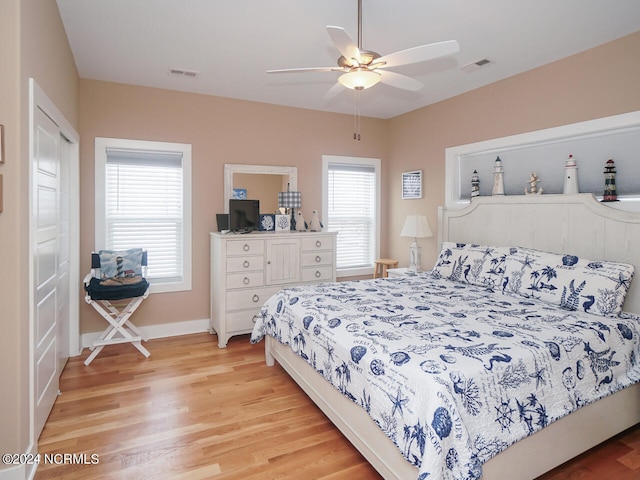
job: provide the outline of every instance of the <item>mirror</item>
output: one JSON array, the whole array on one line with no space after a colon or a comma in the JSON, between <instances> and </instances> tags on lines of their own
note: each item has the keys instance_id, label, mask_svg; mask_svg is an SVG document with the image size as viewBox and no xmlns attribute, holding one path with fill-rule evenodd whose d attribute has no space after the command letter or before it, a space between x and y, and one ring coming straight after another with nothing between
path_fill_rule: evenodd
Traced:
<instances>
[{"instance_id":1,"label":"mirror","mask_svg":"<svg viewBox=\"0 0 640 480\"><path fill-rule=\"evenodd\" d=\"M277 192L286 191L288 184L291 191L297 191L297 167L231 164L225 164L224 171L224 213L229 213L229 199L233 198L234 189L246 189L247 199L256 199L260 201L260 213L273 213L277 208Z\"/></svg>"}]
</instances>

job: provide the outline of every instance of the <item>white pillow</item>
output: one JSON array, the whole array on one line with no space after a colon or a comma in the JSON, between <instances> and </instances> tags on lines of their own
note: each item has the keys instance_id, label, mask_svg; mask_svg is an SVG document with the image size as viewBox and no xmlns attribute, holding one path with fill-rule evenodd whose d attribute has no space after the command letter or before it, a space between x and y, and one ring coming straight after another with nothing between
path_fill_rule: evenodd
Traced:
<instances>
[{"instance_id":1,"label":"white pillow","mask_svg":"<svg viewBox=\"0 0 640 480\"><path fill-rule=\"evenodd\" d=\"M524 248L514 248L511 254L507 257L503 285L503 293L514 294L529 298L536 298L568 310L578 310L601 316L618 316L622 310L625 297L634 273L634 265L605 261L595 261L572 255L561 255Z\"/></svg>"},{"instance_id":2,"label":"white pillow","mask_svg":"<svg viewBox=\"0 0 640 480\"><path fill-rule=\"evenodd\" d=\"M431 272L434 276L493 289L501 286L506 260L510 248L448 242L443 242L437 262Z\"/></svg>"}]
</instances>

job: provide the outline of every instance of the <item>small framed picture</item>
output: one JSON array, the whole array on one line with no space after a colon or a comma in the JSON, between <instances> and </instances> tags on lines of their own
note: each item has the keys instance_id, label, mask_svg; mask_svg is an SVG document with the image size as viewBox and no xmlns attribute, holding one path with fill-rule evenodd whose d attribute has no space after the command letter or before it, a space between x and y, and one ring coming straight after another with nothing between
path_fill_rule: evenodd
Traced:
<instances>
[{"instance_id":1,"label":"small framed picture","mask_svg":"<svg viewBox=\"0 0 640 480\"><path fill-rule=\"evenodd\" d=\"M287 231L291 229L290 219L290 215L275 215L275 231Z\"/></svg>"},{"instance_id":2,"label":"small framed picture","mask_svg":"<svg viewBox=\"0 0 640 480\"><path fill-rule=\"evenodd\" d=\"M415 170L417 171L404 172L402 175L402 199L418 199L422 198L422 170Z\"/></svg>"},{"instance_id":3,"label":"small framed picture","mask_svg":"<svg viewBox=\"0 0 640 480\"><path fill-rule=\"evenodd\" d=\"M235 199L246 200L247 198L247 190L243 188L234 188L233 190L233 194L232 198Z\"/></svg>"},{"instance_id":4,"label":"small framed picture","mask_svg":"<svg viewBox=\"0 0 640 480\"><path fill-rule=\"evenodd\" d=\"M259 231L274 231L276 223L275 222L275 214L259 214Z\"/></svg>"}]
</instances>

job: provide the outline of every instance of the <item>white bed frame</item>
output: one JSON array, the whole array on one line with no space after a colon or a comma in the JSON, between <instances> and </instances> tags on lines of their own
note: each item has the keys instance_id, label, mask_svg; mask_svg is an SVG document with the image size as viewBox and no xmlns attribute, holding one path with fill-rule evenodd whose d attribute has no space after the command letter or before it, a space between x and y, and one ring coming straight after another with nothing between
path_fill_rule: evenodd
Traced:
<instances>
[{"instance_id":1,"label":"white bed frame","mask_svg":"<svg viewBox=\"0 0 640 480\"><path fill-rule=\"evenodd\" d=\"M595 260L607 260L633 263L640 270L640 214L616 210L599 203L592 194L564 195L477 197L467 208L450 211L440 207L438 240L501 246L521 246L559 253L572 253ZM609 438L640 422L640 384L635 384L597 402L586 406L513 445L483 465L483 480L531 480ZM373 422L365 411L342 395L287 346L267 337L265 344L267 364L272 365L277 361L385 479L417 479L418 470L407 462L396 447ZM640 279L631 284L625 303L625 311L640 313Z\"/></svg>"}]
</instances>

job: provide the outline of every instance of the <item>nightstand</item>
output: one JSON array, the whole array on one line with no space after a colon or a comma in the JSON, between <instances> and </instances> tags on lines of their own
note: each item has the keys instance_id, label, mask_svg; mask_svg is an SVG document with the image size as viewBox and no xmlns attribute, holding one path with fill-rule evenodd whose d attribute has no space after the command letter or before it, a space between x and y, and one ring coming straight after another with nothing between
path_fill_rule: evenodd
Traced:
<instances>
[{"instance_id":1,"label":"nightstand","mask_svg":"<svg viewBox=\"0 0 640 480\"><path fill-rule=\"evenodd\" d=\"M395 278L405 276L410 274L409 272L409 268L394 268L392 269L388 269L387 272L388 278Z\"/></svg>"}]
</instances>

